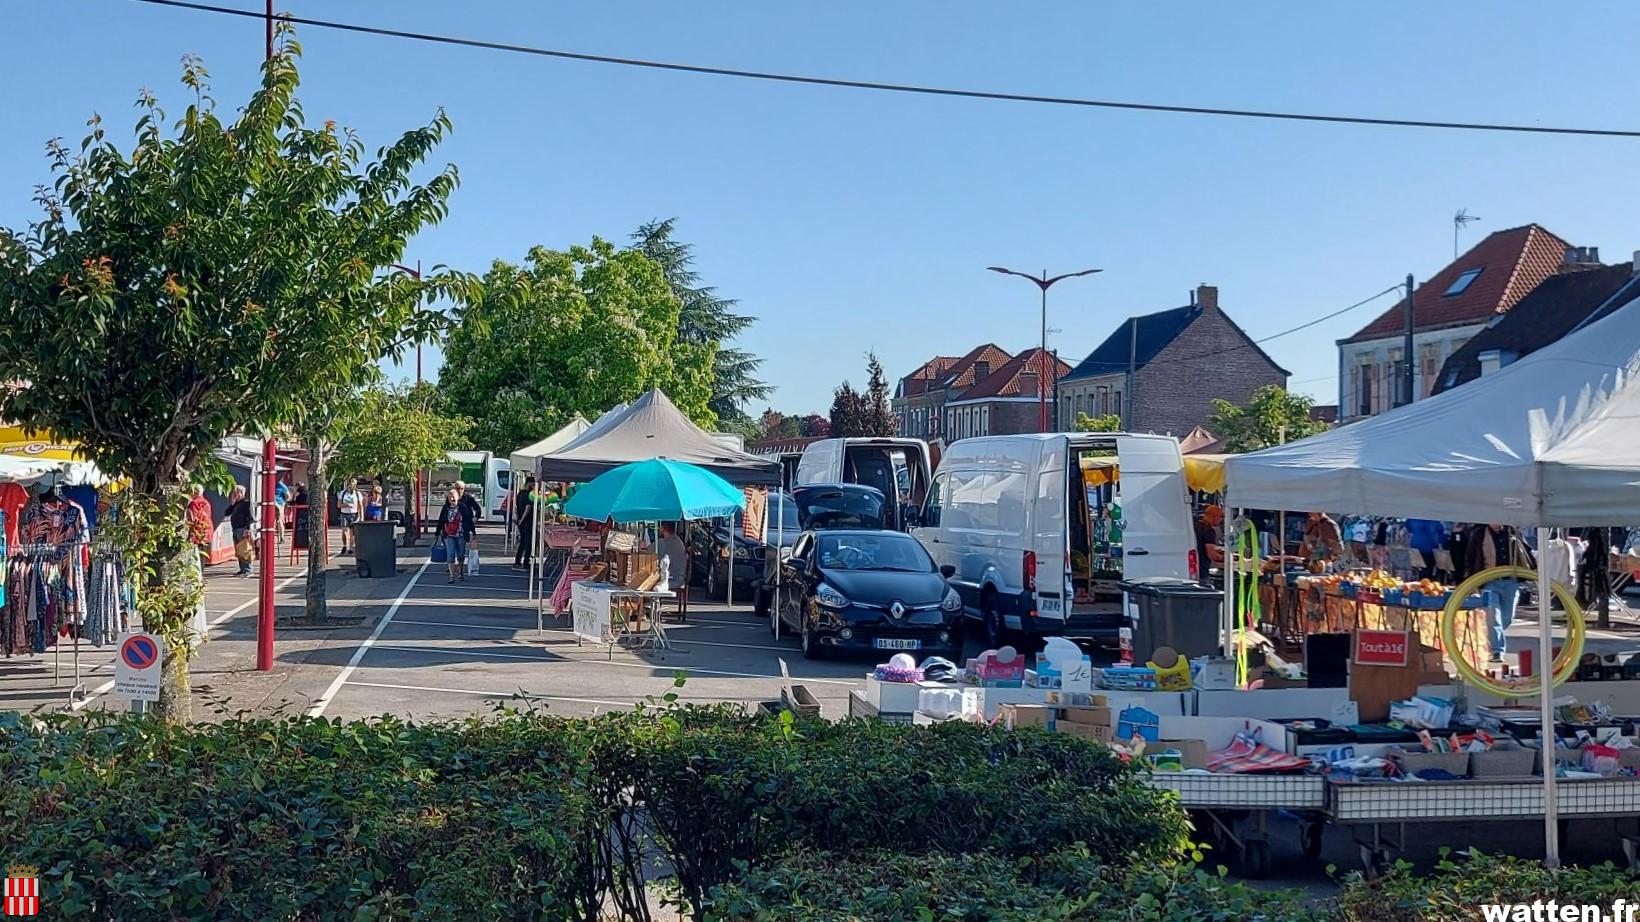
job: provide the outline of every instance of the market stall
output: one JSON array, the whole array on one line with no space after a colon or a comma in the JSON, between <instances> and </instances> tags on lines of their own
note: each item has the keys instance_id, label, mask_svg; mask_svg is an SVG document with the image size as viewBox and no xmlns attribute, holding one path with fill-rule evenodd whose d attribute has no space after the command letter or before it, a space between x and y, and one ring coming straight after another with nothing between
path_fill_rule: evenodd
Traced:
<instances>
[{"instance_id":1,"label":"market stall","mask_svg":"<svg viewBox=\"0 0 1640 922\"><path fill-rule=\"evenodd\" d=\"M565 504L565 514L591 522L634 523L670 522L728 516L745 507L745 495L718 476L695 465L662 459L653 459L620 466L589 481ZM572 585L573 624L578 638L608 645L611 652L618 641L670 650L660 610L661 603L676 597L670 588L688 575L670 571L664 539L648 555L607 562L603 578L590 577Z\"/></svg>"},{"instance_id":2,"label":"market stall","mask_svg":"<svg viewBox=\"0 0 1640 922\"><path fill-rule=\"evenodd\" d=\"M1632 304L1481 380L1376 417L1287 445L1228 459L1226 503L1240 509L1305 509L1460 522L1497 523L1535 530L1539 548L1548 547L1553 527L1630 525L1640 518L1640 309ZM1555 771L1541 773L1547 859L1552 867L1559 862ZM1551 619L1552 587L1545 571L1538 571L1538 662L1554 647ZM1555 738L1552 682L1537 681L1542 740ZM1227 604L1226 638L1236 612Z\"/></svg>"}]
</instances>

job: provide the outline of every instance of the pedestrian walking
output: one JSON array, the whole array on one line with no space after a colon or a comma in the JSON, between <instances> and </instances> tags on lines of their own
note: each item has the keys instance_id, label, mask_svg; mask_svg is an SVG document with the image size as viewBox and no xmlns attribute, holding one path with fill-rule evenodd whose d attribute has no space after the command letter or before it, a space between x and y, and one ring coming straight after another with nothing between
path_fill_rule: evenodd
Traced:
<instances>
[{"instance_id":1,"label":"pedestrian walking","mask_svg":"<svg viewBox=\"0 0 1640 922\"><path fill-rule=\"evenodd\" d=\"M512 509L517 526L518 546L515 552L514 569L523 569L529 565L532 559L532 548L535 531L535 479L528 476L522 489L514 499Z\"/></svg>"},{"instance_id":2,"label":"pedestrian walking","mask_svg":"<svg viewBox=\"0 0 1640 922\"><path fill-rule=\"evenodd\" d=\"M458 496L458 503L463 513L463 543L464 553L461 564L464 577L469 569L466 549L470 546L475 554L477 549L475 540L476 524L482 513L480 504L461 481L457 481L454 486Z\"/></svg>"},{"instance_id":3,"label":"pedestrian walking","mask_svg":"<svg viewBox=\"0 0 1640 922\"><path fill-rule=\"evenodd\" d=\"M364 521L375 522L386 520L385 500L382 487L378 484L371 486L364 509Z\"/></svg>"},{"instance_id":4,"label":"pedestrian walking","mask_svg":"<svg viewBox=\"0 0 1640 922\"><path fill-rule=\"evenodd\" d=\"M291 494L288 478L280 478L276 484L274 495L274 502L276 509L276 516L275 523L277 540L282 544L285 540L285 524L286 510Z\"/></svg>"},{"instance_id":5,"label":"pedestrian walking","mask_svg":"<svg viewBox=\"0 0 1640 922\"><path fill-rule=\"evenodd\" d=\"M446 503L441 507L436 527L438 536L445 549L449 584L464 579L464 564L466 555L467 515L461 503L462 493L453 488L446 492Z\"/></svg>"},{"instance_id":6,"label":"pedestrian walking","mask_svg":"<svg viewBox=\"0 0 1640 922\"><path fill-rule=\"evenodd\" d=\"M353 526L359 521L362 510L362 497L358 490L356 479L349 479L338 496L338 513L342 530L342 555L353 553Z\"/></svg>"},{"instance_id":7,"label":"pedestrian walking","mask_svg":"<svg viewBox=\"0 0 1640 922\"><path fill-rule=\"evenodd\" d=\"M238 568L237 576L248 577L252 571L252 562L255 557L255 547L252 532L254 521L254 512L245 488L236 485L230 493L227 514L232 532Z\"/></svg>"},{"instance_id":8,"label":"pedestrian walking","mask_svg":"<svg viewBox=\"0 0 1640 922\"><path fill-rule=\"evenodd\" d=\"M1467 536L1467 570L1472 575L1500 566L1519 566L1529 568L1534 566L1532 554L1513 528L1497 524L1473 525ZM1506 633L1514 620L1520 592L1520 581L1514 577L1489 581L1483 592L1489 614L1490 652L1492 661L1501 661L1507 648Z\"/></svg>"},{"instance_id":9,"label":"pedestrian walking","mask_svg":"<svg viewBox=\"0 0 1640 922\"><path fill-rule=\"evenodd\" d=\"M189 539L199 552L202 564L208 561L210 554L212 535L214 529L212 508L202 485L194 485L191 490L192 495L186 511Z\"/></svg>"}]
</instances>

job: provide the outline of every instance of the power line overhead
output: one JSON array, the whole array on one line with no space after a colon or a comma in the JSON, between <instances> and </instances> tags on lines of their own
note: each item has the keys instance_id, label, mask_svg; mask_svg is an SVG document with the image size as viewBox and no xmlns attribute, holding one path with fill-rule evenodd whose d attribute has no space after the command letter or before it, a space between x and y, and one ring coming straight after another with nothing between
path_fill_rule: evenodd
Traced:
<instances>
[{"instance_id":1,"label":"power line overhead","mask_svg":"<svg viewBox=\"0 0 1640 922\"><path fill-rule=\"evenodd\" d=\"M275 17L284 22L340 31L592 63L773 82L957 98L1177 114L1375 126L1607 137L1640 138L1640 130L1625 130L1514 124L1389 118L1161 104L892 83L747 70L584 53L380 27L278 13ZM265 13L184 0L135 0L140 3L263 20Z\"/></svg>"}]
</instances>

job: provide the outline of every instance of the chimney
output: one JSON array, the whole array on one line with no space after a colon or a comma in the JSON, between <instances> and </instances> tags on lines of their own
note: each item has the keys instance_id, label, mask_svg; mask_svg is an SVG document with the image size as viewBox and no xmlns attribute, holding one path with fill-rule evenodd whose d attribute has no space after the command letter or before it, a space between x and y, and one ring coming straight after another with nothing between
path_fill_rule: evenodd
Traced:
<instances>
[{"instance_id":1,"label":"chimney","mask_svg":"<svg viewBox=\"0 0 1640 922\"><path fill-rule=\"evenodd\" d=\"M1205 311L1213 311L1218 309L1218 287L1204 283L1197 286L1193 300L1195 304L1200 306Z\"/></svg>"},{"instance_id":2,"label":"chimney","mask_svg":"<svg viewBox=\"0 0 1640 922\"><path fill-rule=\"evenodd\" d=\"M991 370L989 361L976 361L973 366L974 370L974 379L976 383L989 375Z\"/></svg>"},{"instance_id":3,"label":"chimney","mask_svg":"<svg viewBox=\"0 0 1640 922\"><path fill-rule=\"evenodd\" d=\"M1566 248L1563 259L1563 268L1586 268L1600 266L1598 247L1585 247L1571 246Z\"/></svg>"}]
</instances>

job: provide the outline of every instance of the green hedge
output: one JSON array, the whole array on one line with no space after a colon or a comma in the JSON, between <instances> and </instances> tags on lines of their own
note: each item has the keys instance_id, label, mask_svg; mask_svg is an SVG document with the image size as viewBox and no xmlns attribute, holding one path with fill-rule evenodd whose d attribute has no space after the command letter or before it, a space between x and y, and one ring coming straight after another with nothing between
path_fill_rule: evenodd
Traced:
<instances>
[{"instance_id":1,"label":"green hedge","mask_svg":"<svg viewBox=\"0 0 1640 922\"><path fill-rule=\"evenodd\" d=\"M1320 922L1329 915L1302 903L1296 892L1259 891L1209 874L1188 863L1124 868L1103 863L1084 849L1071 847L1031 859L986 852L913 856L894 853L862 853L851 856L800 852L767 867L748 870L738 881L713 888L703 917L714 922L904 922L1052 922L1212 920L1263 920L1267 922Z\"/></svg>"},{"instance_id":2,"label":"green hedge","mask_svg":"<svg viewBox=\"0 0 1640 922\"><path fill-rule=\"evenodd\" d=\"M1403 861L1381 878L1369 881L1357 874L1349 877L1337 899L1338 918L1350 922L1469 922L1479 917L1481 905L1530 905L1536 902L1555 900L1562 904L1598 906L1608 911L1616 900L1623 899L1632 904L1640 900L1640 876L1609 863L1583 868L1571 867L1550 871L1541 861L1471 852L1462 858L1444 857L1429 873L1419 875Z\"/></svg>"},{"instance_id":3,"label":"green hedge","mask_svg":"<svg viewBox=\"0 0 1640 922\"><path fill-rule=\"evenodd\" d=\"M836 723L745 716L725 708L681 708L581 721L526 714L417 725L388 718L348 724L303 719L249 720L183 727L109 714L36 718L0 715L0 847L6 862L40 865L44 901L54 917L310 919L346 918L583 919L612 910L642 919L657 864L672 869L674 899L698 912L708 890L798 848L844 855L886 849L911 855L985 851L1006 861L1080 845L1094 866L1161 862L1178 853L1188 828L1182 811L1106 752L1074 739L965 725L917 728L859 721Z\"/></svg>"}]
</instances>

